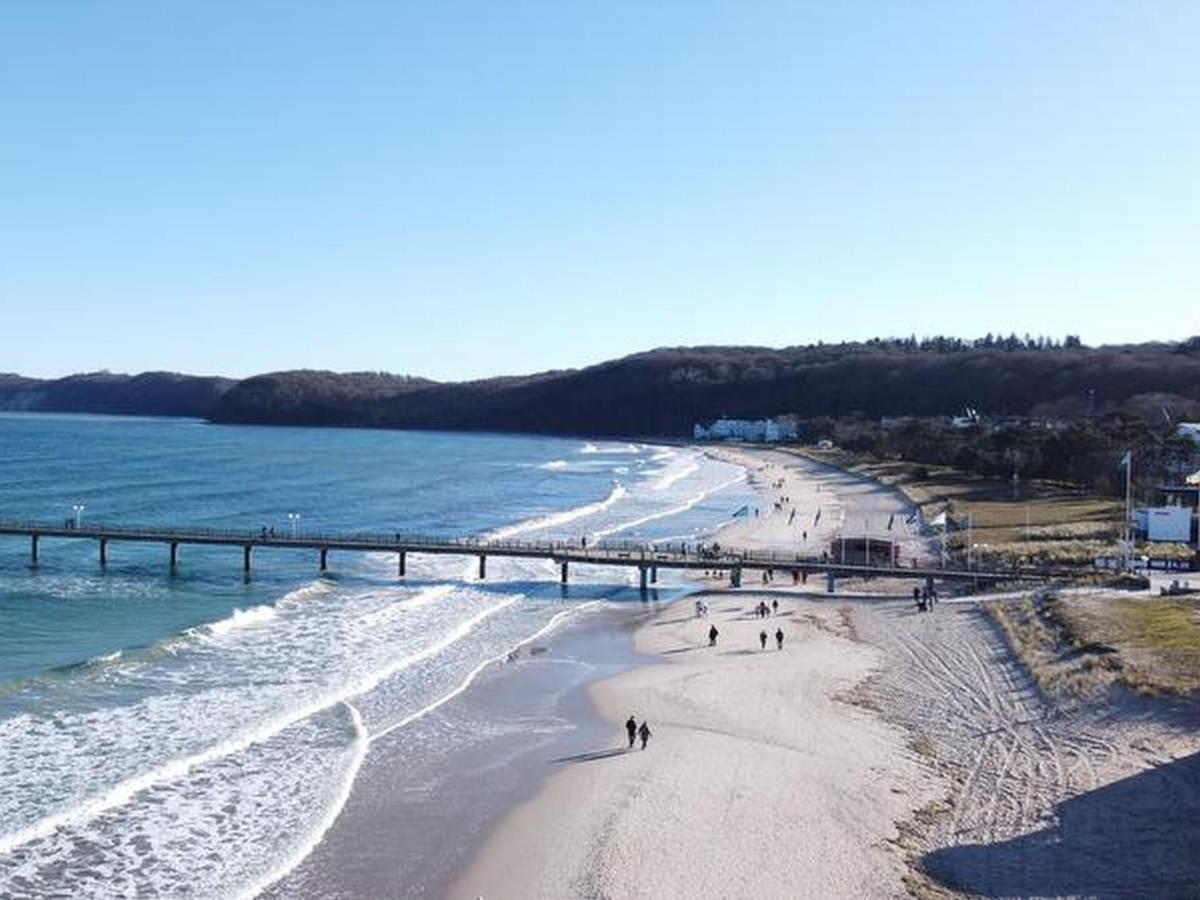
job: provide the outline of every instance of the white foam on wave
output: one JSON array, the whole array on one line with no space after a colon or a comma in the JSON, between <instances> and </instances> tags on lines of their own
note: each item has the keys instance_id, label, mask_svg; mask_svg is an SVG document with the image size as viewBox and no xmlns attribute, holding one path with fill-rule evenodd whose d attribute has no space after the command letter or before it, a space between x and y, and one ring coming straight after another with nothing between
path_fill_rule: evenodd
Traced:
<instances>
[{"instance_id":1,"label":"white foam on wave","mask_svg":"<svg viewBox=\"0 0 1200 900\"><path fill-rule=\"evenodd\" d=\"M370 738L372 742L428 714L468 689L480 673L489 666L506 658L523 646L546 635L555 628L566 618L601 603L594 599L555 614L544 626L501 652L478 663L453 690L422 708L372 734Z\"/></svg>"},{"instance_id":2,"label":"white foam on wave","mask_svg":"<svg viewBox=\"0 0 1200 900\"><path fill-rule=\"evenodd\" d=\"M547 462L540 465L539 468L545 470L561 470L567 468L569 464L566 460L559 459Z\"/></svg>"},{"instance_id":3,"label":"white foam on wave","mask_svg":"<svg viewBox=\"0 0 1200 900\"><path fill-rule=\"evenodd\" d=\"M726 481L697 493L680 505L656 512L602 529L593 532L593 537L600 538L615 534L646 523L687 511L713 494L746 480L746 475L744 471L737 476Z\"/></svg>"},{"instance_id":4,"label":"white foam on wave","mask_svg":"<svg viewBox=\"0 0 1200 900\"><path fill-rule=\"evenodd\" d=\"M329 594L333 588L333 583L326 579L313 581L284 595L275 604L276 609L296 607L305 602Z\"/></svg>"},{"instance_id":5,"label":"white foam on wave","mask_svg":"<svg viewBox=\"0 0 1200 900\"><path fill-rule=\"evenodd\" d=\"M288 860L240 892L237 896L249 899L256 896L295 870L319 844L338 817L348 801L354 780L371 743L430 714L468 690L482 672L510 656L522 647L549 634L569 617L577 615L587 609L601 605L602 601L592 600L555 614L539 629L473 667L453 689L395 722L373 733L368 731L357 709L347 702L355 721L357 733L362 736L362 744L337 800L329 809L313 832L300 848L289 856Z\"/></svg>"},{"instance_id":6,"label":"white foam on wave","mask_svg":"<svg viewBox=\"0 0 1200 900\"><path fill-rule=\"evenodd\" d=\"M603 500L570 509L533 518L494 530L483 535L483 540L501 541L529 531L553 528L602 511L610 507L627 494L626 487L615 482L609 493Z\"/></svg>"},{"instance_id":7,"label":"white foam on wave","mask_svg":"<svg viewBox=\"0 0 1200 900\"><path fill-rule=\"evenodd\" d=\"M579 452L585 454L636 454L641 452L641 448L638 445L631 443L623 445L598 445L588 442L581 448Z\"/></svg>"},{"instance_id":8,"label":"white foam on wave","mask_svg":"<svg viewBox=\"0 0 1200 900\"><path fill-rule=\"evenodd\" d=\"M245 609L235 608L229 617L192 629L197 633L213 637L219 637L240 629L262 625L276 618L279 612L272 606L261 605Z\"/></svg>"},{"instance_id":9,"label":"white foam on wave","mask_svg":"<svg viewBox=\"0 0 1200 900\"><path fill-rule=\"evenodd\" d=\"M656 491L664 491L680 480L687 478L699 471L700 465L699 460L693 459L683 465L679 466L668 466L652 474L663 474L652 484L652 489Z\"/></svg>"},{"instance_id":10,"label":"white foam on wave","mask_svg":"<svg viewBox=\"0 0 1200 900\"><path fill-rule=\"evenodd\" d=\"M376 626L398 615L407 614L427 606L443 598L452 593L456 586L452 584L443 584L430 587L419 591L411 597L401 599L396 603L373 612L365 613L358 618L361 623L370 626Z\"/></svg>"},{"instance_id":11,"label":"white foam on wave","mask_svg":"<svg viewBox=\"0 0 1200 900\"><path fill-rule=\"evenodd\" d=\"M328 696L294 708L288 712L271 718L254 730L221 741L201 751L171 760L155 768L120 781L102 793L86 799L73 808L50 814L14 832L0 835L0 854L8 853L29 842L52 834L60 828L85 822L108 810L126 804L138 793L156 784L181 778L199 766L239 752L269 739L285 729L317 713L371 690L387 678L442 651L474 630L480 623L516 602L520 598L510 597L462 621L439 640L376 671L364 675Z\"/></svg>"},{"instance_id":12,"label":"white foam on wave","mask_svg":"<svg viewBox=\"0 0 1200 900\"><path fill-rule=\"evenodd\" d=\"M98 655L89 659L86 665L95 666L101 666L121 659L123 652L121 649L110 653Z\"/></svg>"},{"instance_id":13,"label":"white foam on wave","mask_svg":"<svg viewBox=\"0 0 1200 900\"><path fill-rule=\"evenodd\" d=\"M237 895L248 900L255 897L299 866L321 842L340 815L350 797L359 771L365 759L371 741L371 737L359 710L347 700L344 704L349 712L355 729L353 744L354 752L333 802L329 804L318 821L302 843L291 852L285 860L252 883L243 887Z\"/></svg>"}]
</instances>

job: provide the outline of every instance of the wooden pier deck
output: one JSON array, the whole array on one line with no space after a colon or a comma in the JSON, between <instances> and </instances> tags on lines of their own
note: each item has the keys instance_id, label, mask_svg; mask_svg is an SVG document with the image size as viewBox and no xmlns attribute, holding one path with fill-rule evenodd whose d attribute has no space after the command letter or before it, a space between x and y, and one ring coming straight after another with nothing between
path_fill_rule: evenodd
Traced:
<instances>
[{"instance_id":1,"label":"wooden pier deck","mask_svg":"<svg viewBox=\"0 0 1200 900\"><path fill-rule=\"evenodd\" d=\"M187 545L227 546L242 549L243 570L249 574L254 550L269 548L318 551L320 571L328 570L330 551L393 553L398 557L398 576L405 576L408 554L476 556L479 561L479 578L485 578L488 556L550 560L559 566L561 582L567 583L570 564L639 568L642 588L657 581L658 569L726 571L733 585L740 586L743 570L774 570L781 573L832 574L838 577L866 576L911 579L949 579L985 582L1062 579L1079 576L1081 569L1022 568L995 570L845 563L811 554L736 550L711 543L642 543L601 541L594 544L547 540L541 541L412 535L399 532L316 533L303 531L280 533L265 529L247 530L192 527L57 523L0 519L0 535L29 538L31 563L38 564L43 539L91 540L97 544L99 564L108 563L108 544L114 542L158 543L168 548L168 561L172 571L179 565L179 547Z\"/></svg>"}]
</instances>

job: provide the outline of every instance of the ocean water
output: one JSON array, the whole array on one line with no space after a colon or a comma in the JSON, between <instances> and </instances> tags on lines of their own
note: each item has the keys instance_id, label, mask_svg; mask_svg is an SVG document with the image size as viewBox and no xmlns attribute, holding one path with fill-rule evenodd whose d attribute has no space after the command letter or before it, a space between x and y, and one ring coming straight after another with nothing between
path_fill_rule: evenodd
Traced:
<instances>
[{"instance_id":1,"label":"ocean water","mask_svg":"<svg viewBox=\"0 0 1200 900\"><path fill-rule=\"evenodd\" d=\"M251 577L243 577L239 549L182 547L179 571L170 573L165 546L109 543L108 566L102 570L92 541L44 539L36 568L25 539L0 537L0 896L251 896L298 866L337 817L373 740L419 726L425 715L465 690L484 667L557 626L608 603L639 602L635 570L575 566L565 593L550 562L489 559L487 581L477 580L475 558L410 556L403 581L392 555L332 553L330 573L319 576L315 551L257 550ZM300 531L403 531L437 534L675 541L710 535L752 496L743 471L687 448L514 436L212 426L196 421L0 414L0 517L64 520L79 503L87 521L290 529L288 513L298 513Z\"/></svg>"}]
</instances>

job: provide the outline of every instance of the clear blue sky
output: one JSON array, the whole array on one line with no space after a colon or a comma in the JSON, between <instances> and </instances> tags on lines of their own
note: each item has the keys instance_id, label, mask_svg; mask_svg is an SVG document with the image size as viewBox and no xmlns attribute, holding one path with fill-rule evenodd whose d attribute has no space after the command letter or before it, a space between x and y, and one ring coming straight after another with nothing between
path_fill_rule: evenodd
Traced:
<instances>
[{"instance_id":1,"label":"clear blue sky","mask_svg":"<svg viewBox=\"0 0 1200 900\"><path fill-rule=\"evenodd\" d=\"M1079 333L1089 343L1185 336L1200 331L1200 3L1153 2L577 3L58 2L11 0L0 7L0 369L39 375L160 368L235 375L292 367L391 370L448 379L580 365L656 346L709 343L793 344L911 333Z\"/></svg>"}]
</instances>

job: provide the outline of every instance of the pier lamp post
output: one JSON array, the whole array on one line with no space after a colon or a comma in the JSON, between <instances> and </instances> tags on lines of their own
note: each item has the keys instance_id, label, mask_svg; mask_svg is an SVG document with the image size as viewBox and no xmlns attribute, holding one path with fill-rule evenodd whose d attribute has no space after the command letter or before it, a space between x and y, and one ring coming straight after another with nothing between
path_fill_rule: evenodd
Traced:
<instances>
[{"instance_id":1,"label":"pier lamp post","mask_svg":"<svg viewBox=\"0 0 1200 900\"><path fill-rule=\"evenodd\" d=\"M87 507L83 504L76 503L78 504L73 504L72 508L74 515L74 525L76 529L79 529L81 525L81 517L82 513Z\"/></svg>"},{"instance_id":2,"label":"pier lamp post","mask_svg":"<svg viewBox=\"0 0 1200 900\"><path fill-rule=\"evenodd\" d=\"M297 536L298 523L301 517L299 513L292 512L287 514L287 516L291 524L291 536L294 540Z\"/></svg>"}]
</instances>

